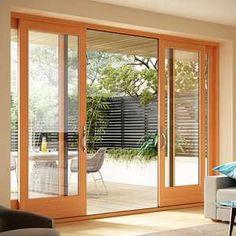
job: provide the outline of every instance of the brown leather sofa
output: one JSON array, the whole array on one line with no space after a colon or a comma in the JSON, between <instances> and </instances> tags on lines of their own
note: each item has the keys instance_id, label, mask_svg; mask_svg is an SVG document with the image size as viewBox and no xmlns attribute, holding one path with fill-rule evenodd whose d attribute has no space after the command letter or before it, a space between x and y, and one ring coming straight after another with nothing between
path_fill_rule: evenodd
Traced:
<instances>
[{"instance_id":1,"label":"brown leather sofa","mask_svg":"<svg viewBox=\"0 0 236 236\"><path fill-rule=\"evenodd\" d=\"M0 206L0 236L58 236L60 235L57 231L53 229L54 225L53 220L47 217L27 212L16 210L9 209L4 207Z\"/></svg>"}]
</instances>

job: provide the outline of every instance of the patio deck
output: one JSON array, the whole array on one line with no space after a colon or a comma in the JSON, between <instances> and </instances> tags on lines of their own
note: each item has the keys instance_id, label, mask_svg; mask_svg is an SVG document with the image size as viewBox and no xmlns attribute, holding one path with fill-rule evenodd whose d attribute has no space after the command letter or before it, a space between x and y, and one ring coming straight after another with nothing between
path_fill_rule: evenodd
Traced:
<instances>
[{"instance_id":1,"label":"patio deck","mask_svg":"<svg viewBox=\"0 0 236 236\"><path fill-rule=\"evenodd\" d=\"M129 163L125 162L113 161L112 159L106 158L101 171L109 194L105 194L104 187L101 181L95 184L91 175L87 175L87 210L88 214L96 214L136 209L156 207L157 205L157 194L158 190L157 183L157 176L158 170L156 160L148 163L138 162ZM186 185L194 183L197 184L198 159L190 157L181 157L176 159L177 177L177 184ZM76 194L76 181L77 175L73 174L70 179L69 190L71 194ZM31 192L30 197L51 197L49 195L37 192ZM12 187L16 186L16 180L15 173L12 171ZM16 193L12 192L12 198L16 198ZM185 177L189 175L189 179ZM55 197L55 195L51 195L51 196Z\"/></svg>"},{"instance_id":2,"label":"patio deck","mask_svg":"<svg viewBox=\"0 0 236 236\"><path fill-rule=\"evenodd\" d=\"M144 208L148 208L157 206L157 189L154 187L129 184L109 182L105 182L108 191L107 195L102 194L103 187L100 182L98 188L101 188L101 194L97 193L97 189L94 183L90 182L88 185L87 197L88 195L87 206L88 214L94 214L111 212L118 211L131 210Z\"/></svg>"},{"instance_id":3,"label":"patio deck","mask_svg":"<svg viewBox=\"0 0 236 236\"><path fill-rule=\"evenodd\" d=\"M126 184L111 182L105 182L108 192L106 195L102 183L97 183L97 185L93 182L88 182L87 187L88 187L87 196L87 206L88 214L97 214L110 212L130 210L153 207L157 206L157 190L155 187ZM53 195L44 194L36 192L32 193L31 191L31 196L40 197L49 197ZM12 197L16 198L16 193L12 192ZM76 192L75 186L73 191Z\"/></svg>"}]
</instances>

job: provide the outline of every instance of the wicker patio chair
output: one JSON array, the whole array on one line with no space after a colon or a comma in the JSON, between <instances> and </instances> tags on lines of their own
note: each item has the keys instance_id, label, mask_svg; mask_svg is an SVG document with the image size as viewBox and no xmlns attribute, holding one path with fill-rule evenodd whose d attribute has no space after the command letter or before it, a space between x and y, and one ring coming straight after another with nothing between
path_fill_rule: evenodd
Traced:
<instances>
[{"instance_id":1,"label":"wicker patio chair","mask_svg":"<svg viewBox=\"0 0 236 236\"><path fill-rule=\"evenodd\" d=\"M97 152L94 155L94 156L88 159L87 160L87 174L91 174L95 183L101 181L104 187L105 193L108 194L108 192L100 170L101 169L104 162L106 150L106 148L99 148ZM70 169L71 173L79 172L78 171L78 159L76 158L71 161ZM95 173L98 173L99 176L96 179Z\"/></svg>"}]
</instances>

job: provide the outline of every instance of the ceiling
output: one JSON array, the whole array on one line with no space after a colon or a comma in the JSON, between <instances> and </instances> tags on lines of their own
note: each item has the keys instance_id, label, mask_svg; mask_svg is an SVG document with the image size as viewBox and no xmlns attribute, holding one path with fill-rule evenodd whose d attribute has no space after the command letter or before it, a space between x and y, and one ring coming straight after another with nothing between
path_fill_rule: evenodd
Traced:
<instances>
[{"instance_id":1,"label":"ceiling","mask_svg":"<svg viewBox=\"0 0 236 236\"><path fill-rule=\"evenodd\" d=\"M158 40L143 37L133 36L115 33L105 32L93 30L87 30L87 50L93 51L111 53L129 55L133 55L151 58L157 58ZM45 47L49 46L51 47L58 48L59 47L58 43L59 35L50 33L40 32L34 31L30 31L29 36L29 40L31 45L41 45L41 47ZM176 60L187 60L198 61L198 53L180 50L174 50ZM68 47L71 49L78 50L78 37L69 35L68 38ZM17 39L17 30L12 29L11 34L11 41L16 43ZM166 49L166 58L168 58L168 52Z\"/></svg>"},{"instance_id":2,"label":"ceiling","mask_svg":"<svg viewBox=\"0 0 236 236\"><path fill-rule=\"evenodd\" d=\"M236 26L236 0L95 0L93 1L107 3L115 5L123 6L145 10L160 13L178 16L190 18L200 20L227 25Z\"/></svg>"},{"instance_id":3,"label":"ceiling","mask_svg":"<svg viewBox=\"0 0 236 236\"><path fill-rule=\"evenodd\" d=\"M121 34L104 32L92 30L87 30L87 49L93 51L112 53L130 55L134 55L146 57L152 57L157 58L157 48L158 41L155 39L153 39L142 37L125 35ZM57 48L59 47L58 42L58 34L46 33L44 32L30 31L29 36L29 40L31 45L41 45L41 47L50 46ZM68 40L68 46L71 50L73 48L77 50L78 46L78 37L69 35ZM17 31L12 29L11 37L11 41L13 42L17 41Z\"/></svg>"},{"instance_id":4,"label":"ceiling","mask_svg":"<svg viewBox=\"0 0 236 236\"><path fill-rule=\"evenodd\" d=\"M104 52L116 53L128 55L134 55L148 57L152 57L156 58L157 56L157 40L142 37L132 36L114 33L103 32L91 30L90 30L88 31L87 32L87 46L88 50L90 50Z\"/></svg>"}]
</instances>

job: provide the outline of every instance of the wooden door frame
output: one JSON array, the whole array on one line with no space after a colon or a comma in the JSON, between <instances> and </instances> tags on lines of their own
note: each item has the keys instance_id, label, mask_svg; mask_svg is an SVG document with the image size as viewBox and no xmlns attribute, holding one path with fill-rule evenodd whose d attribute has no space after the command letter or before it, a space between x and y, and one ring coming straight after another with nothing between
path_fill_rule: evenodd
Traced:
<instances>
[{"instance_id":1,"label":"wooden door frame","mask_svg":"<svg viewBox=\"0 0 236 236\"><path fill-rule=\"evenodd\" d=\"M210 108L209 113L209 120L214 122L209 122L210 125L209 130L209 134L212 134L219 135L219 120L218 116L219 108L218 110L219 102L213 98L218 96L219 91L218 84L219 55L218 50L219 44L214 42L179 37L160 34L128 29L81 22L40 16L12 12L11 16L12 28L19 28L19 21L25 21L30 22L44 28L45 24L50 26L50 30L54 30L58 33L68 31L67 34L73 34L74 29L77 33L79 29L82 30L80 47L85 50L80 51L81 61L81 78L85 78L81 81L79 90L82 95L82 100L86 101L86 96L85 92L86 90L86 29L96 30L131 35L151 38L159 40L159 47L158 51L160 54L160 47L163 40L172 42L199 45L206 47L208 51L212 52L212 63L210 67L214 78L209 80L210 85L209 94L211 96L209 99ZM155 208L117 212L78 217L75 219L81 219L98 218L131 214L138 213L158 211L162 209L170 209L170 207L157 207ZM218 148L219 140L218 136L213 138L212 135L209 139L209 173L214 174L211 170L213 166L218 165L219 156ZM80 138L83 134L83 125L86 123L85 118L87 117L82 117L80 124ZM86 114L86 104L82 102L81 107L81 113ZM11 203L12 207L18 208L18 200L12 200ZM24 63L29 63L24 58L24 51L21 54L23 61L19 63L24 66ZM86 165L86 158L82 158L82 164ZM162 69L159 64L159 78ZM80 183L83 187L87 185L85 180L84 183ZM24 70L20 72L21 76L24 76ZM82 174L84 179L86 176L86 172ZM163 141L160 137L159 144ZM24 45L24 38L21 43ZM21 26L22 30L24 30L22 24ZM161 97L161 91L158 96ZM80 143L80 148L82 148L82 144ZM25 127L25 123L21 125ZM191 204L188 206L192 206L195 204ZM24 113L24 107L22 107ZM179 206L174 207L178 208Z\"/></svg>"},{"instance_id":2,"label":"wooden door frame","mask_svg":"<svg viewBox=\"0 0 236 236\"><path fill-rule=\"evenodd\" d=\"M206 52L208 56L208 122L207 120L208 126L208 175L215 175L219 174L214 171L213 172L213 167L219 165L219 47L212 47L206 46Z\"/></svg>"},{"instance_id":3,"label":"wooden door frame","mask_svg":"<svg viewBox=\"0 0 236 236\"><path fill-rule=\"evenodd\" d=\"M83 132L80 127L84 127L86 123L86 113L85 94L80 92L85 90L84 86L86 82L86 59L85 30L72 27L63 27L48 23L34 22L22 19L19 22L18 32L19 36L20 58L20 121L19 119L20 141L19 146L20 150L19 154L20 158L20 183L22 183L20 187L19 202L19 208L36 212L50 216L55 218L59 218L71 216L86 215L86 181L84 180L86 177L86 156L82 148L82 142ZM78 46L79 50L79 64L78 93L80 97L79 100L79 117L78 121L79 133L78 155L80 160L79 176L79 194L75 196L60 196L62 190L57 197L37 198L29 199L28 190L28 113L28 72L29 38L28 38L30 30L35 31L52 33L57 34L65 34L74 35L79 37L79 42ZM59 153L59 166L63 166L62 159L63 153ZM64 104L60 102L60 111L64 110ZM62 151L61 147L58 151Z\"/></svg>"}]
</instances>

